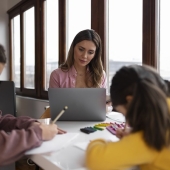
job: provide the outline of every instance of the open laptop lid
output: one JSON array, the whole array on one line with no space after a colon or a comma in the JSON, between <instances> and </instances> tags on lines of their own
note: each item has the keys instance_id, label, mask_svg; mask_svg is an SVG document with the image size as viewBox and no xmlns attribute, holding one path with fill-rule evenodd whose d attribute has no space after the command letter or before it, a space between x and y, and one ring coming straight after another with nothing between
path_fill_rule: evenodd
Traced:
<instances>
[{"instance_id":1,"label":"open laptop lid","mask_svg":"<svg viewBox=\"0 0 170 170\"><path fill-rule=\"evenodd\" d=\"M106 89L102 88L49 88L48 91L49 102L52 120L56 119L55 118L65 106L68 106L68 108L65 112L59 119L59 120L70 121L104 121L106 118Z\"/></svg>"}]
</instances>

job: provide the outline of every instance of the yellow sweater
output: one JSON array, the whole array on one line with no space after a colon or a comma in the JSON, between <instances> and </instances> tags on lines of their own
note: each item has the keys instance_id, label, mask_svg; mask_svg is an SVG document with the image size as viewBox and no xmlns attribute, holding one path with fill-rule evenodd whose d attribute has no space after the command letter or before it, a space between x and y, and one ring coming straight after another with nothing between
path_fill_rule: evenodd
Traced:
<instances>
[{"instance_id":1,"label":"yellow sweater","mask_svg":"<svg viewBox=\"0 0 170 170\"><path fill-rule=\"evenodd\" d=\"M108 142L104 140L100 139L92 141L89 145L87 149L86 156L86 166L91 170L119 170L126 169L133 166L138 165L139 165L140 169L143 170L170 170L170 148L165 148L163 149L159 152L154 149L150 148L144 141L142 136L142 132L137 132L124 137L124 138L117 142ZM170 104L170 100L169 99L168 104Z\"/></svg>"}]
</instances>

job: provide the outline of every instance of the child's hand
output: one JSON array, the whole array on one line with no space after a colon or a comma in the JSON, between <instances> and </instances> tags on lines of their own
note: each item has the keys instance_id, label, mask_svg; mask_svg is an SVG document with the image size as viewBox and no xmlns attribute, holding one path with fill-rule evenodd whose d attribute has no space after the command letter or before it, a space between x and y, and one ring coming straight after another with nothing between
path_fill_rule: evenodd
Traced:
<instances>
[{"instance_id":1,"label":"child's hand","mask_svg":"<svg viewBox=\"0 0 170 170\"><path fill-rule=\"evenodd\" d=\"M60 133L61 130L58 130L57 125L55 124L51 124L47 125L43 123L41 123L39 127L42 129L42 139L46 141L46 140L50 140L55 137L56 134Z\"/></svg>"},{"instance_id":2,"label":"child's hand","mask_svg":"<svg viewBox=\"0 0 170 170\"><path fill-rule=\"evenodd\" d=\"M61 134L67 133L67 132L57 127L58 132L56 133ZM36 125L40 126L40 123L41 125L46 123L34 122L33 121L32 126ZM48 125L50 124L45 124ZM41 127L41 129L42 129L42 128Z\"/></svg>"},{"instance_id":3,"label":"child's hand","mask_svg":"<svg viewBox=\"0 0 170 170\"><path fill-rule=\"evenodd\" d=\"M67 132L59 128L58 129L58 134L62 134L67 133Z\"/></svg>"},{"instance_id":4,"label":"child's hand","mask_svg":"<svg viewBox=\"0 0 170 170\"><path fill-rule=\"evenodd\" d=\"M117 128L116 131L116 136L120 139L127 135L131 132L130 128L123 129L119 128Z\"/></svg>"}]
</instances>

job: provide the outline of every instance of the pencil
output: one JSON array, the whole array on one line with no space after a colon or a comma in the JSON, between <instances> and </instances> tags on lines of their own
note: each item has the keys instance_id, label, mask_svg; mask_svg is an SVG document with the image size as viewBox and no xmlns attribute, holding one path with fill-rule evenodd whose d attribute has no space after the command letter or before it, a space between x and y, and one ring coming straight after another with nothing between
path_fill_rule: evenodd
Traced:
<instances>
[{"instance_id":1,"label":"pencil","mask_svg":"<svg viewBox=\"0 0 170 170\"><path fill-rule=\"evenodd\" d=\"M61 110L61 111L57 116L52 122L52 124L56 123L56 122L61 116L65 111L66 110L69 108L66 106L62 109L64 110Z\"/></svg>"}]
</instances>

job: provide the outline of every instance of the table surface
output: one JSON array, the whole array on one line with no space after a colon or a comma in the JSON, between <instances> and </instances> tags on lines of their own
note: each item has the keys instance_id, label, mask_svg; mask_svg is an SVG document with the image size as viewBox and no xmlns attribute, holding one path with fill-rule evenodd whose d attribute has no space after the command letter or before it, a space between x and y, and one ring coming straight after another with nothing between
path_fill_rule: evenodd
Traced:
<instances>
[{"instance_id":1,"label":"table surface","mask_svg":"<svg viewBox=\"0 0 170 170\"><path fill-rule=\"evenodd\" d=\"M69 132L79 133L79 135L74 139L65 147L57 151L52 152L43 154L36 154L31 156L31 158L34 162L45 170L86 170L84 163L85 157L85 152L84 150L74 146L74 144L78 143L85 142L99 138L103 138L107 140L116 141L120 140L116 137L116 136L109 132L106 128L102 131L98 130L95 132L90 134L86 134L80 131L80 128L88 127L92 127L96 124L102 123L103 122L75 121L58 121L57 123L58 127ZM107 118L104 122L110 123L111 122L115 122L113 119ZM119 120L120 122L120 118L119 116ZM113 114L115 113L110 113Z\"/></svg>"}]
</instances>

